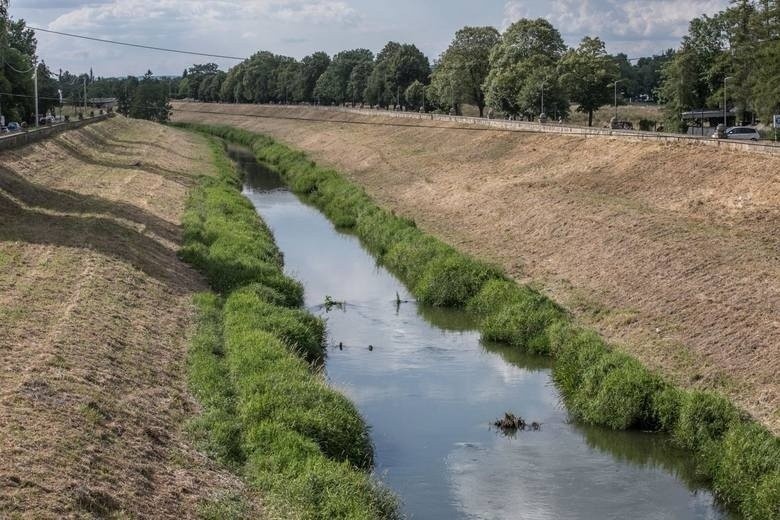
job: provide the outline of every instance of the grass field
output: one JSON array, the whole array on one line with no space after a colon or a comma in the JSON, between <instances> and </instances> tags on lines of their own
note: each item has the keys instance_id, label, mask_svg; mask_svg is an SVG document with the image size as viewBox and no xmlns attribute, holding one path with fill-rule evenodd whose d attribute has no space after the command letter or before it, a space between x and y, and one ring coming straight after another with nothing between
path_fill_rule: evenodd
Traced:
<instances>
[{"instance_id":1,"label":"grass field","mask_svg":"<svg viewBox=\"0 0 780 520\"><path fill-rule=\"evenodd\" d=\"M199 408L187 389L185 354L196 314L191 295L206 288L200 276L175 256L182 240L180 224L187 196L200 175L214 175L210 150L203 138L150 123L116 118L21 149L0 154L0 358L0 518L191 518L238 503L249 516L260 507L242 482L197 451L184 430Z\"/></svg>"}]
</instances>

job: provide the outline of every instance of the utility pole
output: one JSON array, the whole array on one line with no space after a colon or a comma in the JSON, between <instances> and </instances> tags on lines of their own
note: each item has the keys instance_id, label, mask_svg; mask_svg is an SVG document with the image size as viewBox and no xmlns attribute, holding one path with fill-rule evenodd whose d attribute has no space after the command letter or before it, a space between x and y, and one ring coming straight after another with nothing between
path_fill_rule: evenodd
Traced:
<instances>
[{"instance_id":1,"label":"utility pole","mask_svg":"<svg viewBox=\"0 0 780 520\"><path fill-rule=\"evenodd\" d=\"M724 105L723 109L724 119L723 121L724 127L727 127L727 92L726 85L728 80L732 80L734 78L729 76L724 78L723 84L724 98Z\"/></svg>"},{"instance_id":2,"label":"utility pole","mask_svg":"<svg viewBox=\"0 0 780 520\"><path fill-rule=\"evenodd\" d=\"M84 117L86 117L87 105L87 78L85 75L83 83L84 97Z\"/></svg>"},{"instance_id":3,"label":"utility pole","mask_svg":"<svg viewBox=\"0 0 780 520\"><path fill-rule=\"evenodd\" d=\"M38 87L38 72L37 61L34 65L34 73L33 77L34 81L34 96L35 118L35 126L39 128L39 110Z\"/></svg>"},{"instance_id":4,"label":"utility pole","mask_svg":"<svg viewBox=\"0 0 780 520\"><path fill-rule=\"evenodd\" d=\"M614 96L615 116L615 120L617 123L618 119L618 106L617 87L620 82L627 81L624 79L619 79L614 81Z\"/></svg>"},{"instance_id":5,"label":"utility pole","mask_svg":"<svg viewBox=\"0 0 780 520\"><path fill-rule=\"evenodd\" d=\"M546 82L542 81L541 86L541 106L540 119L545 114L544 107L544 91L545 83Z\"/></svg>"}]
</instances>

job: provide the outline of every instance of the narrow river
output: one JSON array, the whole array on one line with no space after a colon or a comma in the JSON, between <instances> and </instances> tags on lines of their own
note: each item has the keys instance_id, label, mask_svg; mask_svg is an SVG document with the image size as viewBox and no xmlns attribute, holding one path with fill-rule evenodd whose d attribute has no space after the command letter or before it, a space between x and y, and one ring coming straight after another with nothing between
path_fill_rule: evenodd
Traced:
<instances>
[{"instance_id":1,"label":"narrow river","mask_svg":"<svg viewBox=\"0 0 780 520\"><path fill-rule=\"evenodd\" d=\"M695 478L689 455L671 447L665 436L632 432L615 432L571 423L551 379L550 363L543 358L525 356L512 349L482 344L471 317L462 312L421 307L414 302L407 289L363 248L355 237L338 232L319 211L305 204L285 188L280 179L256 163L250 151L230 145L229 152L246 173L245 194L272 230L285 258L287 272L305 284L307 308L327 319L329 347L326 368L328 381L355 402L371 428L371 435L376 447L376 475L401 498L406 515L415 519L661 519L731 519L736 517L720 509L709 492ZM508 410L541 424L540 430L520 432L513 437L505 436L488 425ZM322 305L327 297L347 303L344 309L325 309ZM411 303L396 304L396 293Z\"/></svg>"}]
</instances>

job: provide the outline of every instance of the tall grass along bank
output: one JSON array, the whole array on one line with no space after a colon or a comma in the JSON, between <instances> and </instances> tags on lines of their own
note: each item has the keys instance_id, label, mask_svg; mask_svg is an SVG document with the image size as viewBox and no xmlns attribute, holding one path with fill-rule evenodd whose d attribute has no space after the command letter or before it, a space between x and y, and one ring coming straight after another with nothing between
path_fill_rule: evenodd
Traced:
<instances>
[{"instance_id":1,"label":"tall grass along bank","mask_svg":"<svg viewBox=\"0 0 780 520\"><path fill-rule=\"evenodd\" d=\"M619 429L635 428L669 433L676 443L694 452L701 478L708 479L721 501L752 519L780 518L780 440L719 395L676 388L632 358L612 348L595 332L578 327L564 310L539 292L508 280L500 269L471 258L417 229L415 223L378 207L364 191L331 169L319 167L301 152L292 150L268 137L225 126L185 125L193 129L250 147L258 159L279 172L298 195L319 208L338 226L355 233L380 261L406 283L420 302L439 306L465 307L481 316L480 330L485 339L503 342L534 353L551 356L555 360L553 376L572 416L584 422Z\"/></svg>"},{"instance_id":2,"label":"tall grass along bank","mask_svg":"<svg viewBox=\"0 0 780 520\"><path fill-rule=\"evenodd\" d=\"M203 272L216 292L196 296L199 322L189 355L189 381L196 396L204 407L191 429L209 454L237 471L264 493L264 504L271 513L282 518L325 519L341 518L360 519L391 518L398 516L395 498L372 479L373 450L366 426L353 404L328 386L315 366L324 355L324 323L300 308L304 296L301 284L284 275L282 258L270 232L240 192L240 179L218 141L211 144L220 174L217 178L205 178L190 196L184 221L185 242L180 256ZM217 517L231 516L220 504L209 504L209 515Z\"/></svg>"}]
</instances>

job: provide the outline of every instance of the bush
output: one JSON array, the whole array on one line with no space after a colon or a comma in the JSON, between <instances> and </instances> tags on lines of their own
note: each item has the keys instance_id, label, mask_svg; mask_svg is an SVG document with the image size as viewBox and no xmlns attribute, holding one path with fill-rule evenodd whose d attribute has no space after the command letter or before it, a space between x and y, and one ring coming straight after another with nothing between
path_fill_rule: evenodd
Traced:
<instances>
[{"instance_id":1,"label":"bush","mask_svg":"<svg viewBox=\"0 0 780 520\"><path fill-rule=\"evenodd\" d=\"M665 385L652 395L652 403L653 417L656 429L667 432L673 432L677 425L680 410L684 394L680 389L667 385Z\"/></svg>"},{"instance_id":2,"label":"bush","mask_svg":"<svg viewBox=\"0 0 780 520\"><path fill-rule=\"evenodd\" d=\"M410 287L415 287L425 272L429 263L435 259L451 255L453 252L451 248L432 238L415 231L406 233L402 238L389 247L382 260L385 266L395 274Z\"/></svg>"},{"instance_id":3,"label":"bush","mask_svg":"<svg viewBox=\"0 0 780 520\"><path fill-rule=\"evenodd\" d=\"M233 293L229 300L233 314L241 317L236 322L236 328L240 327L243 331L260 330L269 332L284 342L291 351L297 353L309 361L319 361L324 355L325 323L302 309L294 309L283 307L269 303L265 300L266 296L277 292L272 289L258 291L259 286L255 285L245 290L240 290Z\"/></svg>"},{"instance_id":4,"label":"bush","mask_svg":"<svg viewBox=\"0 0 780 520\"><path fill-rule=\"evenodd\" d=\"M738 418L738 412L725 398L711 393L697 391L686 393L681 403L678 422L674 432L675 439L685 448L696 450L704 448L707 443L714 441L720 441L728 429Z\"/></svg>"},{"instance_id":5,"label":"bush","mask_svg":"<svg viewBox=\"0 0 780 520\"><path fill-rule=\"evenodd\" d=\"M720 446L713 476L714 487L717 494L730 500L734 505L738 505L751 495L747 490L756 489L756 496L749 500L751 509L759 510L764 509L768 511L767 505L774 501L775 512L780 512L780 494L776 493L773 499L762 490L758 493L762 479L780 472L780 440L759 425L749 422L742 422L733 425L726 433Z\"/></svg>"},{"instance_id":6,"label":"bush","mask_svg":"<svg viewBox=\"0 0 780 520\"><path fill-rule=\"evenodd\" d=\"M585 370L582 377L582 384L573 399L576 408L585 422L597 425L602 425L619 430L646 426L654 422L651 403L651 397L656 389L661 387L661 381L652 375L636 361L623 354L611 352L600 357L596 363Z\"/></svg>"},{"instance_id":7,"label":"bush","mask_svg":"<svg viewBox=\"0 0 780 520\"><path fill-rule=\"evenodd\" d=\"M512 281L501 279L494 279L486 282L478 294L468 301L467 305L467 309L472 312L481 316L485 316L495 312L503 306L514 304L520 304L528 301L532 301L536 304L541 304L547 299L536 291L526 286L520 286Z\"/></svg>"},{"instance_id":8,"label":"bush","mask_svg":"<svg viewBox=\"0 0 780 520\"><path fill-rule=\"evenodd\" d=\"M563 319L563 312L549 301L543 302L529 298L500 307L498 311L488 315L481 323L480 330L485 340L501 342L520 348L530 353L546 355L550 355L550 344L546 331L549 326Z\"/></svg>"},{"instance_id":9,"label":"bush","mask_svg":"<svg viewBox=\"0 0 780 520\"><path fill-rule=\"evenodd\" d=\"M639 129L642 131L651 131L655 130L657 122L653 120L643 119L642 118L639 122Z\"/></svg>"},{"instance_id":10,"label":"bush","mask_svg":"<svg viewBox=\"0 0 780 520\"><path fill-rule=\"evenodd\" d=\"M776 518L780 518L780 471L775 471L764 476L751 487L751 493L746 494L742 503L741 510L747 520L755 520Z\"/></svg>"},{"instance_id":11,"label":"bush","mask_svg":"<svg viewBox=\"0 0 780 520\"><path fill-rule=\"evenodd\" d=\"M446 307L462 307L479 292L482 287L488 280L500 278L502 274L498 270L460 255L453 254L447 256L436 258L428 263L422 275L414 288L414 294L420 302L431 305Z\"/></svg>"},{"instance_id":12,"label":"bush","mask_svg":"<svg viewBox=\"0 0 780 520\"><path fill-rule=\"evenodd\" d=\"M595 365L601 358L610 352L601 338L594 332L563 324L553 325L549 332L550 350L555 353L556 359L553 369L553 378L569 405L572 413L576 416L581 416L581 411L577 410L572 400L582 385L585 373L588 368Z\"/></svg>"}]
</instances>

